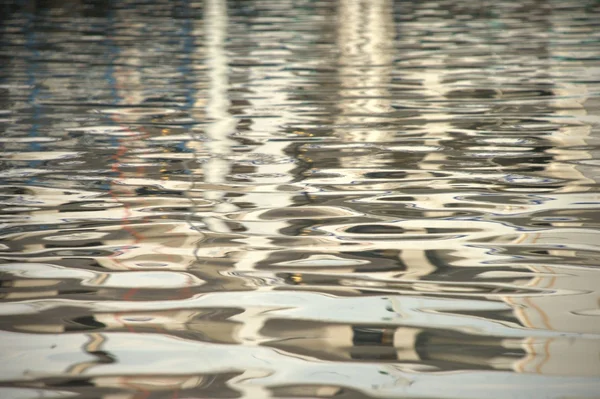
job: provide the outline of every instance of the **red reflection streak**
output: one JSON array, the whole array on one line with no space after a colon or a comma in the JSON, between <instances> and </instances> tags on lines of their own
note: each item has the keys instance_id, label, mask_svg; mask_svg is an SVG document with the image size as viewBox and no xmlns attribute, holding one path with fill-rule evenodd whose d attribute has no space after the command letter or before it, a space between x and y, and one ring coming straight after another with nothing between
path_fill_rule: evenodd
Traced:
<instances>
[{"instance_id":1,"label":"red reflection streak","mask_svg":"<svg viewBox=\"0 0 600 399\"><path fill-rule=\"evenodd\" d=\"M135 395L135 398L144 399L148 398L149 397L151 393L150 391L136 385L127 381L127 379L125 379L125 381L121 384L124 386L131 389L139 392L142 394L141 396Z\"/></svg>"},{"instance_id":2,"label":"red reflection streak","mask_svg":"<svg viewBox=\"0 0 600 399\"><path fill-rule=\"evenodd\" d=\"M122 201L123 212L121 219L121 228L133 236L133 244L137 244L143 241L147 237L130 227L130 218L132 215L132 210L126 201ZM121 180L126 177L126 173L119 168L128 151L123 139L118 139L119 146L115 154L112 158L114 161L110 169L117 175L117 180ZM190 276L187 286L180 288L174 299L190 298L193 294L190 286L194 283ZM126 313L116 313L114 316L115 320L122 324L130 333L136 333L135 328L122 318ZM118 257L130 250L126 248L121 251L116 252L108 257L111 258L125 269L131 270L132 268L123 263ZM134 287L130 289L122 295L121 300L129 301L138 293L139 289ZM120 203L120 199L118 195L118 190L111 189L109 192L115 202ZM146 170L144 166L138 166L135 173L140 176L144 176ZM166 330L158 326L154 326L156 333L166 333ZM141 140L150 136L141 127L139 130L145 133ZM178 398L178 391L174 391L173 398ZM146 199L140 197L140 202L145 203ZM129 132L136 133L125 127L123 128ZM148 396L149 392L144 391L144 397ZM145 215L142 220L146 219Z\"/></svg>"},{"instance_id":3,"label":"red reflection streak","mask_svg":"<svg viewBox=\"0 0 600 399\"><path fill-rule=\"evenodd\" d=\"M126 201L122 201L123 212L121 219L121 225L122 229L130 234L133 238L133 244L137 244L144 240L145 236L129 226L130 222L129 219L132 214L131 208ZM127 176L120 168L120 164L127 153L128 149L124 144L122 139L118 139L119 145L116 153L112 158L114 161L111 167L112 172L117 173L117 180L122 180ZM123 268L131 270L132 269L117 258L130 249L126 248L122 251L116 252L109 256L115 262L121 265ZM120 198L112 187L109 191L109 193L114 201L121 204ZM138 289L136 288L131 288L123 297L123 299L128 300L134 295ZM141 176L143 176L145 172L144 166L138 166L137 173ZM144 139L149 136L144 130L143 128L138 129L145 134L138 139ZM123 125L124 130L134 134L137 133L124 126ZM143 203L145 198L140 198ZM145 216L141 219L144 220Z\"/></svg>"},{"instance_id":4,"label":"red reflection streak","mask_svg":"<svg viewBox=\"0 0 600 399\"><path fill-rule=\"evenodd\" d=\"M178 291L182 294L177 296L173 299L179 299L190 298L193 294L191 288L190 288L193 283L193 282L190 276L188 280L189 285L183 287Z\"/></svg>"}]
</instances>

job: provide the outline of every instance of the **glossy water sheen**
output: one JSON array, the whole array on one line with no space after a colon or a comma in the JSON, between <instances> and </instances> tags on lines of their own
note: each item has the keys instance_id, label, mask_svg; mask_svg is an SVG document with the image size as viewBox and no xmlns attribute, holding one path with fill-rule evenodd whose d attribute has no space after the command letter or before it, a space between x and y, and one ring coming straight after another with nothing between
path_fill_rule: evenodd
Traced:
<instances>
[{"instance_id":1,"label":"glossy water sheen","mask_svg":"<svg viewBox=\"0 0 600 399\"><path fill-rule=\"evenodd\" d=\"M3 1L1 88L0 333L0 398L322 398L599 398L600 390L600 3L592 1L396 1L388 0L116 1Z\"/></svg>"}]
</instances>

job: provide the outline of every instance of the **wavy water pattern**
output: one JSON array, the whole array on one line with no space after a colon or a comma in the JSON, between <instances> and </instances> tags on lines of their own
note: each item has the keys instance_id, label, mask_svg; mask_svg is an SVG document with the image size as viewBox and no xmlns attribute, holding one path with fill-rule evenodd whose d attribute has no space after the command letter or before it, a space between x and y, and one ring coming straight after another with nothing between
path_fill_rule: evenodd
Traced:
<instances>
[{"instance_id":1,"label":"wavy water pattern","mask_svg":"<svg viewBox=\"0 0 600 399\"><path fill-rule=\"evenodd\" d=\"M0 7L0 398L345 398L597 398L600 391L600 3L589 0L464 1L320 0L181 0L5 1Z\"/></svg>"}]
</instances>

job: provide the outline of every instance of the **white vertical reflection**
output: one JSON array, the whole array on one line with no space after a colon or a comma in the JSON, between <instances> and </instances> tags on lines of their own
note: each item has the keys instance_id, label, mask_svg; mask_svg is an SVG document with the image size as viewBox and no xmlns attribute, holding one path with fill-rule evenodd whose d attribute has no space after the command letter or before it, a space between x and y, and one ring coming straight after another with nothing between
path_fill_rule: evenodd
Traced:
<instances>
[{"instance_id":1,"label":"white vertical reflection","mask_svg":"<svg viewBox=\"0 0 600 399\"><path fill-rule=\"evenodd\" d=\"M228 161L224 158L230 151L231 140L227 137L235 129L235 120L228 112L230 104L227 93L228 89L228 59L224 48L228 23L226 0L207 0L205 4L205 33L207 41L207 62L210 88L208 102L206 108L206 116L211 122L207 127L205 132L209 140L208 147L210 158L203 168L205 182L216 184L224 183L231 168ZM265 319L255 312L250 309L246 309L243 313L236 316L242 325L237 337L244 345L257 345L260 341L260 331L264 325ZM246 370L243 374L229 381L228 385L240 392L243 398L263 398L270 397L268 390L259 384L247 384L248 380L265 377L263 373L253 370ZM214 212L224 212L233 210L234 205L220 202L225 194L221 191L205 191L205 198L219 203L214 208ZM228 227L222 220L212 217L203 219L210 230L218 232L229 232ZM256 261L250 252L236 264L236 269L244 269L244 265L248 263L252 265Z\"/></svg>"},{"instance_id":2,"label":"white vertical reflection","mask_svg":"<svg viewBox=\"0 0 600 399\"><path fill-rule=\"evenodd\" d=\"M393 54L394 26L392 4L392 0L338 0L338 46L340 50L339 66L338 70L341 87L339 105L341 112L336 124L351 124L380 123L391 110L389 87L391 80ZM375 142L386 141L393 139L391 132L368 128L361 129L358 125L350 130L345 128L337 131L338 136L345 141Z\"/></svg>"},{"instance_id":3,"label":"white vertical reflection","mask_svg":"<svg viewBox=\"0 0 600 399\"><path fill-rule=\"evenodd\" d=\"M235 129L236 121L229 112L230 102L228 96L228 60L225 49L228 22L227 13L227 5L225 0L205 0L204 20L206 43L206 65L208 70L209 86L208 101L206 107L206 115L210 122L205 131L209 140L207 146L211 157L203 166L204 180L207 183L219 184L225 182L230 169L230 163L224 158L230 151L231 141L228 137ZM228 231L227 225L217 218L206 218L205 222L211 231ZM224 195L223 190L207 190L204 194L205 198L216 202L220 202ZM213 209L217 212L223 212L232 210L230 204L220 203Z\"/></svg>"}]
</instances>

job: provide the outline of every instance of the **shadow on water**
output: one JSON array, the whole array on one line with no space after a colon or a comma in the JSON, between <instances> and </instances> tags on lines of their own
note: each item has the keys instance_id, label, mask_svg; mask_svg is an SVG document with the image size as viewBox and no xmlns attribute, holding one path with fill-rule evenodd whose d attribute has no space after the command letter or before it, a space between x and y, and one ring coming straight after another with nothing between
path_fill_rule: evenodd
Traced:
<instances>
[{"instance_id":1,"label":"shadow on water","mask_svg":"<svg viewBox=\"0 0 600 399\"><path fill-rule=\"evenodd\" d=\"M4 398L303 398L324 397L355 398L596 398L600 389L600 213L600 5L592 0L511 2L352 0L187 1L45 1L7 1L2 4L0 87L0 396Z\"/></svg>"}]
</instances>

